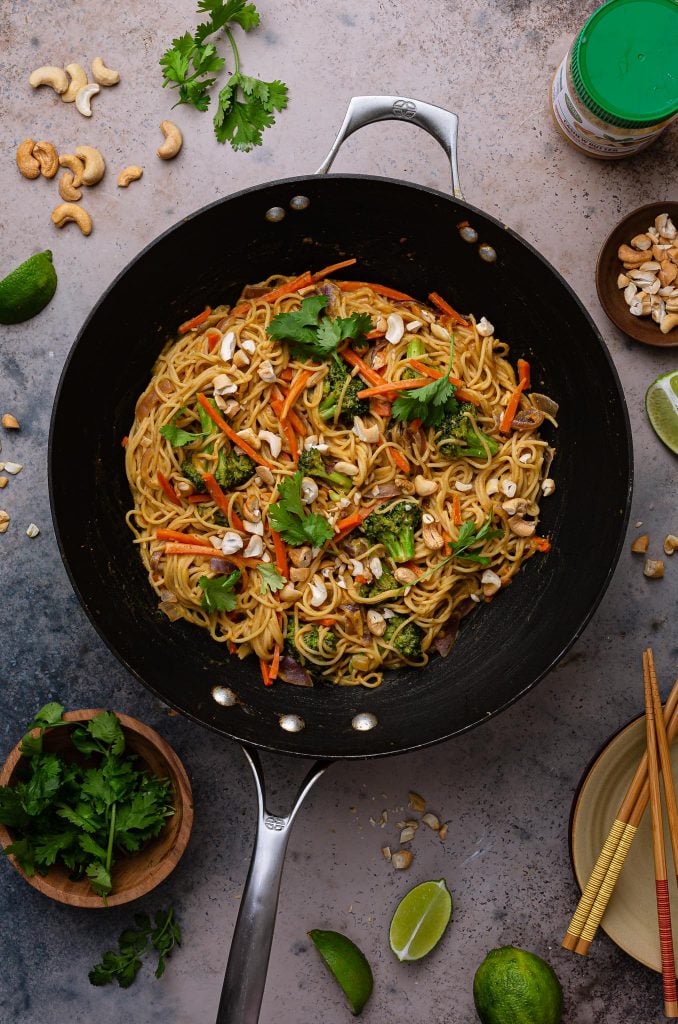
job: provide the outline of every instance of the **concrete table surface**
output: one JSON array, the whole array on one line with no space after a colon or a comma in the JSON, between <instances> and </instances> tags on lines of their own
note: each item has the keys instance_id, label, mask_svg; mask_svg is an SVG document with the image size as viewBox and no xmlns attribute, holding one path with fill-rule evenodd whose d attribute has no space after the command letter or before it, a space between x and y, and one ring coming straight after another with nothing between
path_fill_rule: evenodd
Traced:
<instances>
[{"instance_id":1,"label":"concrete table surface","mask_svg":"<svg viewBox=\"0 0 678 1024\"><path fill-rule=\"evenodd\" d=\"M261 3L263 26L241 43L245 72L287 81L291 102L259 149L246 156L216 144L208 116L183 107L170 114L171 96L161 89L157 60L170 39L199 22L189 0L128 0L124 3L5 0L0 7L0 189L3 201L0 277L36 250L52 248L60 282L54 302L33 322L0 330L0 407L19 416L21 433L2 433L2 459L22 462L23 470L0 495L13 520L0 542L0 757L4 757L39 704L57 699L70 708L103 705L131 713L159 729L183 758L193 782L197 818L189 850L171 878L133 909L153 910L174 903L185 939L158 983L146 966L130 990L91 988L86 973L131 918L132 908L93 912L57 906L27 886L6 862L0 863L0 1024L191 1023L213 1020L253 838L253 787L238 747L173 715L130 677L96 635L71 590L55 545L47 494L47 436L51 405L65 356L92 304L138 250L188 212L247 185L314 169L326 154L352 94L385 92L424 98L459 112L462 187L468 200L510 224L552 261L584 301L603 334L622 379L633 426L637 477L629 535L611 586L585 633L556 671L513 708L469 735L435 748L384 762L338 764L327 773L302 810L291 840L262 1016L264 1024L340 1024L350 1018L343 999L306 938L309 927L333 927L357 940L375 969L375 992L362 1018L369 1024L395 1019L462 1024L475 1020L471 991L474 970L490 947L514 942L549 958L565 985L567 1022L586 1024L661 1020L660 978L628 958L602 935L586 960L558 948L577 895L568 858L568 817L573 793L584 767L606 737L641 709L640 652L651 641L664 693L675 676L678 564L668 563L664 581L647 581L628 547L641 520L656 553L666 532L678 533L675 459L651 432L642 400L649 381L678 364L678 354L637 346L610 325L595 298L593 273L598 246L620 217L645 202L674 198L678 131L670 131L648 152L621 164L597 162L575 152L554 132L547 105L547 83L593 2L538 4L525 0L403 3L399 0ZM105 180L83 198L96 226L87 240L73 225L59 233L48 219L58 201L56 182L23 180L13 164L16 145L26 137L53 140L63 152L82 142L100 146L110 166ZM450 171L433 141L405 125L379 126L357 135L344 147L334 169L392 176L447 190ZM454 923L435 953L417 965L398 965L387 947L388 921L399 898L414 882L444 876L456 898ZM99 54L122 74L121 84L96 96L90 122L47 90L31 91L27 75L40 64L87 63ZM412 787L450 824L446 841L419 833L410 872L397 874L381 857L381 845L396 845L398 820ZM160 120L174 116L186 135L184 151L172 164L156 159ZM287 760L270 766L278 799L302 766ZM116 171L131 162L145 166L144 178L125 191L115 188ZM586 540L586 494L581 494L582 539ZM34 540L24 534L31 520L42 530Z\"/></svg>"}]
</instances>

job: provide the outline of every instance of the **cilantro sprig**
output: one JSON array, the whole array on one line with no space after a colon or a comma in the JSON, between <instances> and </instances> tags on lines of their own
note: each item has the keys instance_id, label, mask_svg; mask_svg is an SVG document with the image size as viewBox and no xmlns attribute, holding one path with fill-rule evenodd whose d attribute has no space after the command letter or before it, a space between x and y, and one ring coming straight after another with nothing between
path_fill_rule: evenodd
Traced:
<instances>
[{"instance_id":1,"label":"cilantro sprig","mask_svg":"<svg viewBox=\"0 0 678 1024\"><path fill-rule=\"evenodd\" d=\"M298 470L294 475L283 480L279 487L279 501L269 506L268 512L270 524L282 537L285 542L295 546L310 544L314 547L320 547L335 535L327 519L323 515L310 513L305 508L301 498L302 472Z\"/></svg>"},{"instance_id":2,"label":"cilantro sprig","mask_svg":"<svg viewBox=\"0 0 678 1024\"><path fill-rule=\"evenodd\" d=\"M193 35L189 32L175 39L159 61L163 71L163 87L169 86L179 92L178 104L189 104L201 111L207 111L211 100L210 92L226 62L219 54L215 44L205 40L223 30L231 46L234 70L218 94L214 125L216 139L222 143L229 142L234 150L246 152L261 144L264 130L275 123L275 114L287 107L287 86L278 79L268 82L245 75L240 71L240 54L232 29L236 25L247 33L259 25L260 17L255 5L245 0L199 0L198 13L209 14L208 20L198 26Z\"/></svg>"},{"instance_id":3,"label":"cilantro sprig","mask_svg":"<svg viewBox=\"0 0 678 1024\"><path fill-rule=\"evenodd\" d=\"M339 317L332 319L323 313L329 300L326 295L315 295L303 299L299 310L281 313L272 319L267 329L268 336L275 340L287 342L293 354L302 358L315 358L326 359L335 353L340 343L348 338L359 342L364 340L373 325L368 313L353 314L349 317Z\"/></svg>"},{"instance_id":4,"label":"cilantro sprig","mask_svg":"<svg viewBox=\"0 0 678 1024\"><path fill-rule=\"evenodd\" d=\"M263 595L267 592L275 593L283 589L286 583L285 579L273 563L260 562L256 566L261 578L261 586L260 591Z\"/></svg>"},{"instance_id":5,"label":"cilantro sprig","mask_svg":"<svg viewBox=\"0 0 678 1024\"><path fill-rule=\"evenodd\" d=\"M199 579L199 586L203 589L202 602L203 608L209 612L232 611L236 608L237 598L234 589L241 576L241 571L237 568L227 576L211 578L204 576Z\"/></svg>"},{"instance_id":6,"label":"cilantro sprig","mask_svg":"<svg viewBox=\"0 0 678 1024\"><path fill-rule=\"evenodd\" d=\"M392 408L392 416L401 421L410 421L419 418L424 426L439 426L447 414L458 412L459 404L455 398L455 386L449 382L449 376L452 370L454 351L454 335L450 335L450 354L447 368L441 377L424 386L401 393L394 402Z\"/></svg>"},{"instance_id":7,"label":"cilantro sprig","mask_svg":"<svg viewBox=\"0 0 678 1024\"><path fill-rule=\"evenodd\" d=\"M491 562L490 558L474 553L471 549L487 541L503 536L502 531L492 527L492 516L490 515L484 524L478 528L472 520L464 522L460 528L457 540L450 543L450 549L453 557L460 558L485 566Z\"/></svg>"},{"instance_id":8,"label":"cilantro sprig","mask_svg":"<svg viewBox=\"0 0 678 1024\"><path fill-rule=\"evenodd\" d=\"M166 911L161 910L156 913L154 925L149 915L142 913L135 914L134 918L135 928L126 928L119 937L117 951L109 950L104 953L100 962L89 973L90 983L95 986L103 986L116 980L121 988L128 988L135 979L142 965L141 956L153 949L159 954L155 974L156 978L160 978L164 973L166 959L171 953L175 946L181 944L181 932L173 908Z\"/></svg>"}]
</instances>

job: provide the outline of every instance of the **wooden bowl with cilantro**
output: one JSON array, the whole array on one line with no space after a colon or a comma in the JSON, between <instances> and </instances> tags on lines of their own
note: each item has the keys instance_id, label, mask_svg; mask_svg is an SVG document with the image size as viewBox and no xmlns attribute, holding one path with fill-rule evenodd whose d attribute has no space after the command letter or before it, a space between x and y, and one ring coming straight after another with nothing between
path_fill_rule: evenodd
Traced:
<instances>
[{"instance_id":1,"label":"wooden bowl with cilantro","mask_svg":"<svg viewBox=\"0 0 678 1024\"><path fill-rule=\"evenodd\" d=\"M176 753L153 729L124 714L92 709L63 713L62 706L54 702L40 709L21 741L13 748L0 773L0 842L8 859L31 886L53 899L72 906L92 908L121 905L148 893L172 872L188 844L193 820L192 794L188 776Z\"/></svg>"}]
</instances>

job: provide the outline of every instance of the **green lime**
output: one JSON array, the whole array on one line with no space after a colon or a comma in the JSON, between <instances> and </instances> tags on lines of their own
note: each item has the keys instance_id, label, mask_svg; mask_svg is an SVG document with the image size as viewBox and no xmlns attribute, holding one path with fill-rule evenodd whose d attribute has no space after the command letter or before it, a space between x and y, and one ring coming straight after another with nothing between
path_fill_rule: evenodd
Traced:
<instances>
[{"instance_id":1,"label":"green lime","mask_svg":"<svg viewBox=\"0 0 678 1024\"><path fill-rule=\"evenodd\" d=\"M361 950L347 937L335 931L314 929L308 934L326 965L343 991L353 1015L359 1015L373 990L373 975L368 962Z\"/></svg>"},{"instance_id":2,"label":"green lime","mask_svg":"<svg viewBox=\"0 0 678 1024\"><path fill-rule=\"evenodd\" d=\"M489 952L477 970L474 978L473 992L476 1009L483 1024L560 1024L563 1010L563 997L561 985L553 969L537 955L512 946L505 946Z\"/></svg>"},{"instance_id":3,"label":"green lime","mask_svg":"<svg viewBox=\"0 0 678 1024\"><path fill-rule=\"evenodd\" d=\"M678 369L659 376L649 387L646 393L645 401L646 411L655 432L658 436L674 453L678 454Z\"/></svg>"},{"instance_id":4,"label":"green lime","mask_svg":"<svg viewBox=\"0 0 678 1024\"><path fill-rule=\"evenodd\" d=\"M52 253L48 250L32 256L17 267L0 282L0 324L15 324L29 319L37 315L51 300L57 287L57 277L52 261Z\"/></svg>"},{"instance_id":5,"label":"green lime","mask_svg":"<svg viewBox=\"0 0 678 1024\"><path fill-rule=\"evenodd\" d=\"M439 942L451 918L452 912L452 898L444 880L430 881L421 883L409 891L398 904L390 925L389 938L391 948L400 961L416 961L428 954Z\"/></svg>"}]
</instances>

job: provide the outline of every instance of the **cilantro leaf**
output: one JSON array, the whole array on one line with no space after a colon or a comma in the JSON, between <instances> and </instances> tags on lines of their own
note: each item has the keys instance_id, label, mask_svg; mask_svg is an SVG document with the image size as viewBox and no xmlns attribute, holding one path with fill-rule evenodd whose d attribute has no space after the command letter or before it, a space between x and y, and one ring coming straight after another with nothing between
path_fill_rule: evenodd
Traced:
<instances>
[{"instance_id":1,"label":"cilantro leaf","mask_svg":"<svg viewBox=\"0 0 678 1024\"><path fill-rule=\"evenodd\" d=\"M152 949L158 952L159 958L155 973L157 978L161 977L165 969L165 961L175 947L181 943L181 931L172 907L166 911L160 910L155 914L155 922L152 926L149 916L145 914L135 914L134 919L137 928L127 928L118 937L118 951L109 950L104 953L100 962L88 973L91 985L102 986L116 980L122 989L130 986L142 965L141 957Z\"/></svg>"},{"instance_id":2,"label":"cilantro leaf","mask_svg":"<svg viewBox=\"0 0 678 1024\"><path fill-rule=\"evenodd\" d=\"M490 515L485 523L478 529L472 520L465 521L461 526L457 540L450 543L450 549L454 556L485 566L491 562L489 557L473 553L470 549L486 541L498 538L503 536L503 531L492 528L492 516Z\"/></svg>"},{"instance_id":3,"label":"cilantro leaf","mask_svg":"<svg viewBox=\"0 0 678 1024\"><path fill-rule=\"evenodd\" d=\"M90 886L93 892L101 896L106 896L112 891L112 882L110 872L102 861L92 861L87 867L86 874L90 881Z\"/></svg>"},{"instance_id":4,"label":"cilantro leaf","mask_svg":"<svg viewBox=\"0 0 678 1024\"><path fill-rule=\"evenodd\" d=\"M43 731L47 728L65 724L62 717L64 709L62 705L56 702L50 702L39 709L32 721L28 724L26 732L21 741L21 752L23 756L30 757L42 752L43 746ZM30 734L38 727L41 731L37 738Z\"/></svg>"},{"instance_id":5,"label":"cilantro leaf","mask_svg":"<svg viewBox=\"0 0 678 1024\"><path fill-rule=\"evenodd\" d=\"M448 365L441 377L421 387L401 393L393 403L392 414L397 420L406 421L421 419L423 426L439 426L446 415L456 412L459 408L455 397L455 388L448 379L452 369L454 350L454 335L450 335L450 353Z\"/></svg>"},{"instance_id":6,"label":"cilantro leaf","mask_svg":"<svg viewBox=\"0 0 678 1024\"><path fill-rule=\"evenodd\" d=\"M303 299L299 310L289 313L282 313L273 318L267 329L269 336L275 340L287 342L293 353L305 357L313 357L326 358L335 353L340 343L348 338L361 341L371 328L372 324L369 314L353 314L349 317L332 319L326 316L321 316L329 300L327 296L318 295Z\"/></svg>"},{"instance_id":7,"label":"cilantro leaf","mask_svg":"<svg viewBox=\"0 0 678 1024\"><path fill-rule=\"evenodd\" d=\"M294 475L283 480L279 487L279 501L269 506L268 513L270 523L286 542L294 546L310 544L314 547L320 547L334 536L334 531L324 516L307 512L301 499L301 483L304 475L298 470Z\"/></svg>"},{"instance_id":8,"label":"cilantro leaf","mask_svg":"<svg viewBox=\"0 0 678 1024\"><path fill-rule=\"evenodd\" d=\"M243 0L216 0L198 0L198 13L206 13L210 15L210 21L205 25L200 25L197 34L203 38L224 27L228 22L233 21L247 32L259 25L260 17L254 4ZM201 32L204 28L208 31Z\"/></svg>"},{"instance_id":9,"label":"cilantro leaf","mask_svg":"<svg viewBox=\"0 0 678 1024\"><path fill-rule=\"evenodd\" d=\"M170 955L175 946L181 944L181 931L175 917L173 909L171 907L167 912L160 911L156 913L155 926L151 934L151 943L159 955L158 962L155 973L156 978L160 978L164 974L166 957Z\"/></svg>"},{"instance_id":10,"label":"cilantro leaf","mask_svg":"<svg viewBox=\"0 0 678 1024\"><path fill-rule=\"evenodd\" d=\"M236 569L230 575L212 578L204 576L199 579L199 585L203 590L202 605L208 612L231 611L235 609L237 602L237 596L234 592L234 587L242 575L240 571Z\"/></svg>"},{"instance_id":11,"label":"cilantro leaf","mask_svg":"<svg viewBox=\"0 0 678 1024\"><path fill-rule=\"evenodd\" d=\"M262 579L261 591L262 595L268 591L274 593L282 589L285 585L286 580L280 573L277 568L273 563L260 562L256 567Z\"/></svg>"},{"instance_id":12,"label":"cilantro leaf","mask_svg":"<svg viewBox=\"0 0 678 1024\"><path fill-rule=\"evenodd\" d=\"M159 64L163 67L164 87L168 85L179 91L178 104L189 104L204 112L208 108L210 101L208 91L216 81L215 75L223 68L225 60L219 56L213 44L202 45L201 40L194 38L187 32L183 36L172 41L172 45L161 58Z\"/></svg>"},{"instance_id":13,"label":"cilantro leaf","mask_svg":"<svg viewBox=\"0 0 678 1024\"><path fill-rule=\"evenodd\" d=\"M275 118L267 102L262 102L255 90L245 93L242 89L243 76L236 72L221 91L218 98L218 108L214 118L215 136L220 143L229 142L235 151L249 152L253 148L262 144L264 130L274 124ZM242 99L238 99L238 88L241 89ZM285 90L284 107L287 102ZM263 86L268 83L258 83ZM252 82L257 80L246 80Z\"/></svg>"},{"instance_id":14,"label":"cilantro leaf","mask_svg":"<svg viewBox=\"0 0 678 1024\"><path fill-rule=\"evenodd\" d=\"M98 739L110 748L111 754L120 755L125 749L125 741L124 734L117 716L112 712L104 711L94 716L90 721L87 728L93 738Z\"/></svg>"},{"instance_id":15,"label":"cilantro leaf","mask_svg":"<svg viewBox=\"0 0 678 1024\"><path fill-rule=\"evenodd\" d=\"M181 447L202 439L206 435L202 433L191 433L177 426L173 422L160 427L159 432L174 448Z\"/></svg>"}]
</instances>

